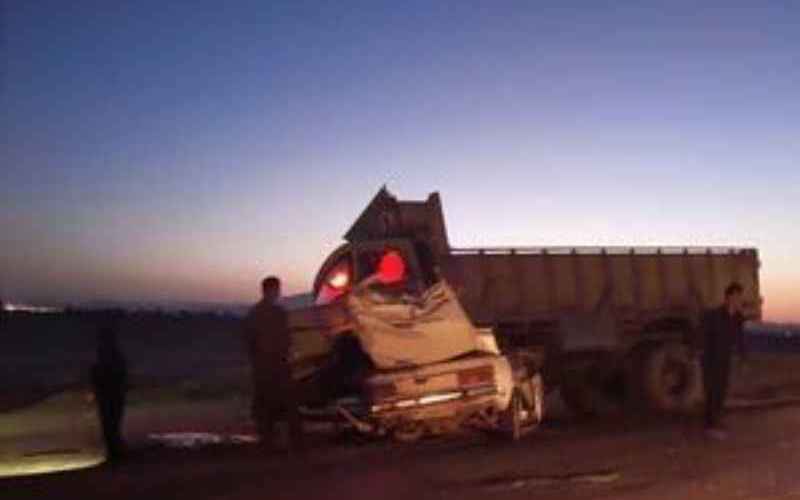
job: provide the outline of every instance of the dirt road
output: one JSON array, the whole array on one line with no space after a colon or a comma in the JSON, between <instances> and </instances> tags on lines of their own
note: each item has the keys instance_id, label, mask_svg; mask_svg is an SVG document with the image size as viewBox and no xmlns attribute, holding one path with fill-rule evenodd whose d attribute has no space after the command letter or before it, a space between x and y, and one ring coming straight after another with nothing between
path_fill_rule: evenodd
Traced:
<instances>
[{"instance_id":1,"label":"dirt road","mask_svg":"<svg viewBox=\"0 0 800 500\"><path fill-rule=\"evenodd\" d=\"M555 422L517 444L475 435L403 446L385 442L364 444L317 442L306 457L262 457L246 446L217 447L191 451L154 448L136 450L129 462L115 471L107 468L0 481L3 499L30 499L63 498L135 500L164 498L287 499L365 498L381 500L435 498L634 498L639 499L800 498L800 474L796 471L800 452L800 406L735 412L728 417L732 437L726 442L708 442L695 421L636 422L615 420L579 425L567 421Z\"/></svg>"}]
</instances>

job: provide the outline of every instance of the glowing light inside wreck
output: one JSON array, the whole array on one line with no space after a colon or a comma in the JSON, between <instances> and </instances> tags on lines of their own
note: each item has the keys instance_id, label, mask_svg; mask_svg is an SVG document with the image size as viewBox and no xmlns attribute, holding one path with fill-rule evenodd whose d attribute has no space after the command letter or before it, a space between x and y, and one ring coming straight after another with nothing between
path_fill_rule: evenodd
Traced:
<instances>
[{"instance_id":1,"label":"glowing light inside wreck","mask_svg":"<svg viewBox=\"0 0 800 500\"><path fill-rule=\"evenodd\" d=\"M344 261L339 263L327 272L318 292L315 303L320 304L326 304L333 301L347 292L351 281L351 268L349 262Z\"/></svg>"},{"instance_id":2,"label":"glowing light inside wreck","mask_svg":"<svg viewBox=\"0 0 800 500\"><path fill-rule=\"evenodd\" d=\"M345 270L339 270L333 274L329 280L329 284L333 287L338 289L346 287L349 283L349 273Z\"/></svg>"},{"instance_id":3,"label":"glowing light inside wreck","mask_svg":"<svg viewBox=\"0 0 800 500\"><path fill-rule=\"evenodd\" d=\"M465 393L461 391L450 391L452 392L439 393L426 395L416 399L406 399L387 404L383 404L373 405L370 409L374 412L379 412L394 409L403 409L440 403L451 401L459 399L465 395Z\"/></svg>"},{"instance_id":4,"label":"glowing light inside wreck","mask_svg":"<svg viewBox=\"0 0 800 500\"><path fill-rule=\"evenodd\" d=\"M445 402L454 400L459 399L463 394L459 392L451 392L449 393L435 394L424 396L419 399L419 404L424 405Z\"/></svg>"}]
</instances>

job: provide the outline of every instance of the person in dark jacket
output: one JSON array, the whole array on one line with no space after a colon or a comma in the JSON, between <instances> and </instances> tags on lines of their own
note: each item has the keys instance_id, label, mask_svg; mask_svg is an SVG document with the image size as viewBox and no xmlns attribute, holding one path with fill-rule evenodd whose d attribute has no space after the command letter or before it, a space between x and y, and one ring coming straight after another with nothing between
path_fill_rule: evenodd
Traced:
<instances>
[{"instance_id":1,"label":"person in dark jacket","mask_svg":"<svg viewBox=\"0 0 800 500\"><path fill-rule=\"evenodd\" d=\"M285 417L289 425L290 448L302 448L302 428L297 406L297 397L289 366L289 351L290 343L287 314L284 308L276 303L280 296L280 279L271 275L262 281L262 298L249 312L244 322L244 338L246 350L250 360L253 389L252 414L264 449L273 449L275 425L281 417Z\"/></svg>"},{"instance_id":2,"label":"person in dark jacket","mask_svg":"<svg viewBox=\"0 0 800 500\"><path fill-rule=\"evenodd\" d=\"M732 356L734 349L744 358L745 352L743 329L742 298L743 290L741 285L735 282L726 287L724 304L709 311L704 318L704 349L702 357L703 377L705 392L705 426L710 437L723 440L727 435L721 421L729 383Z\"/></svg>"},{"instance_id":3,"label":"person in dark jacket","mask_svg":"<svg viewBox=\"0 0 800 500\"><path fill-rule=\"evenodd\" d=\"M113 312L106 317L104 324L97 333L97 359L91 370L91 377L96 401L106 447L108 460L112 463L117 462L122 456L124 449L124 443L121 432L127 388L127 363L119 347L117 336L119 326L121 319L121 313Z\"/></svg>"}]
</instances>

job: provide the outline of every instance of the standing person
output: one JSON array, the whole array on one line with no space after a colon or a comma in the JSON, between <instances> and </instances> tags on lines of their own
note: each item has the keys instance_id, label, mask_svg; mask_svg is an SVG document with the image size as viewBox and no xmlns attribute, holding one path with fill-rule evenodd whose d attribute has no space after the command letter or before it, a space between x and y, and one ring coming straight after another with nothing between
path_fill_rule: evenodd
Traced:
<instances>
[{"instance_id":1,"label":"standing person","mask_svg":"<svg viewBox=\"0 0 800 500\"><path fill-rule=\"evenodd\" d=\"M113 464L119 461L124 451L124 443L121 432L127 387L127 363L119 347L117 336L122 313L112 312L105 319L104 324L97 333L97 359L91 370L91 376L105 443L106 447L108 460Z\"/></svg>"},{"instance_id":2,"label":"standing person","mask_svg":"<svg viewBox=\"0 0 800 500\"><path fill-rule=\"evenodd\" d=\"M725 290L724 303L706 314L704 325L704 350L702 359L705 394L705 425L708 436L720 440L725 439L727 434L721 420L728 388L732 353L735 347L741 356L745 355L743 332L742 298L743 290L740 284L733 282Z\"/></svg>"},{"instance_id":3,"label":"standing person","mask_svg":"<svg viewBox=\"0 0 800 500\"><path fill-rule=\"evenodd\" d=\"M262 281L262 298L249 312L244 323L244 337L246 349L250 360L253 387L252 415L256 424L262 445L266 450L273 447L275 425L281 416L285 416L289 425L290 447L302 447L302 429L297 407L296 392L291 376L289 361L289 351L290 343L287 314L284 308L276 303L280 296L280 280L274 276L269 276Z\"/></svg>"}]
</instances>

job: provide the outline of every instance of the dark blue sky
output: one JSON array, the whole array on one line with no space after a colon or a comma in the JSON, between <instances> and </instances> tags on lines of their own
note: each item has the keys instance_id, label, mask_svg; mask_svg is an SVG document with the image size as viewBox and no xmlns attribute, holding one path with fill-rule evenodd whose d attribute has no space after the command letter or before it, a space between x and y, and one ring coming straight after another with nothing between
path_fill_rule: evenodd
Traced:
<instances>
[{"instance_id":1,"label":"dark blue sky","mask_svg":"<svg viewBox=\"0 0 800 500\"><path fill-rule=\"evenodd\" d=\"M457 2L270 3L140 2L121 8L105 2L6 2L3 27L2 148L0 293L18 300L150 299L155 300L250 300L260 275L277 271L285 276L290 292L307 289L316 268L369 198L385 182L402 197L423 198L431 190L441 191L454 244L747 244L762 248L764 293L771 316L800 318L799 268L800 239L794 226L800 205L800 98L800 8L797 4L723 3L698 7L692 2L622 8L618 2L555 3Z\"/></svg>"}]
</instances>

